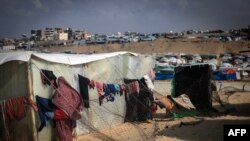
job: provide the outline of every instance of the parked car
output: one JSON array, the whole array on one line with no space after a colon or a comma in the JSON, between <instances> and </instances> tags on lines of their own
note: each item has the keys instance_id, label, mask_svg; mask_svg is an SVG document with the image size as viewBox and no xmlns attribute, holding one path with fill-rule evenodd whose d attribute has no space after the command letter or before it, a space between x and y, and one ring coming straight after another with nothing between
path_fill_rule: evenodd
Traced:
<instances>
[{"instance_id":1,"label":"parked car","mask_svg":"<svg viewBox=\"0 0 250 141\"><path fill-rule=\"evenodd\" d=\"M154 36L148 35L146 36L140 40L144 41L152 41L156 39Z\"/></svg>"},{"instance_id":2,"label":"parked car","mask_svg":"<svg viewBox=\"0 0 250 141\"><path fill-rule=\"evenodd\" d=\"M120 39L115 37L108 37L107 39L107 43L119 43L120 41Z\"/></svg>"},{"instance_id":3,"label":"parked car","mask_svg":"<svg viewBox=\"0 0 250 141\"><path fill-rule=\"evenodd\" d=\"M97 38L95 42L97 44L105 44L106 43L106 39L102 38Z\"/></svg>"},{"instance_id":4,"label":"parked car","mask_svg":"<svg viewBox=\"0 0 250 141\"><path fill-rule=\"evenodd\" d=\"M133 37L130 37L129 40L128 38L129 42L138 42L139 41L139 37L137 36Z\"/></svg>"},{"instance_id":5,"label":"parked car","mask_svg":"<svg viewBox=\"0 0 250 141\"><path fill-rule=\"evenodd\" d=\"M86 42L84 43L89 44L95 44L95 40L93 39L88 39L84 41Z\"/></svg>"}]
</instances>

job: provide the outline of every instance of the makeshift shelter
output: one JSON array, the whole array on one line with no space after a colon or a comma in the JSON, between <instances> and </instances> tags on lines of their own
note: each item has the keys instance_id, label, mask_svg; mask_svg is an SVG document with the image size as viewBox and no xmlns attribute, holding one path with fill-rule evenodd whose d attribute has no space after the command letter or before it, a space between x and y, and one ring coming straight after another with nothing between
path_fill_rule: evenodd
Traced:
<instances>
[{"instance_id":1,"label":"makeshift shelter","mask_svg":"<svg viewBox=\"0 0 250 141\"><path fill-rule=\"evenodd\" d=\"M72 87L79 91L79 88L77 75L79 74L93 80L100 81L107 83L113 83L122 84L124 78L133 79L139 79L150 72L153 62L151 57L128 52L121 52L97 54L86 55L82 54L65 54L51 53L21 52L9 52L7 53L0 53L0 100L3 100L19 96L30 96L33 100L35 96L40 96L46 98L51 98L53 94L53 87L42 85L40 74L41 69L51 70L57 76L63 76ZM101 129L113 127L124 122L125 118L126 106L124 95L115 95L115 102L105 102L100 106L98 102L98 95L96 89L89 89L90 103L90 108L83 110L81 119L77 121L76 135L87 133L94 129ZM38 116L39 115L29 108L24 119L10 123L9 127L14 140L54 140L55 136L51 124L50 124L37 134L37 129L40 123ZM2 119L0 117L0 140L5 140L5 131L4 131Z\"/></svg>"},{"instance_id":2,"label":"makeshift shelter","mask_svg":"<svg viewBox=\"0 0 250 141\"><path fill-rule=\"evenodd\" d=\"M172 91L171 95L174 97L178 97L182 94L187 94L189 97L194 106L199 110L210 109L212 106L212 102L211 83L211 79L212 73L211 66L208 64L195 64L193 65L187 65L179 66L175 68L175 73L172 84Z\"/></svg>"}]
</instances>

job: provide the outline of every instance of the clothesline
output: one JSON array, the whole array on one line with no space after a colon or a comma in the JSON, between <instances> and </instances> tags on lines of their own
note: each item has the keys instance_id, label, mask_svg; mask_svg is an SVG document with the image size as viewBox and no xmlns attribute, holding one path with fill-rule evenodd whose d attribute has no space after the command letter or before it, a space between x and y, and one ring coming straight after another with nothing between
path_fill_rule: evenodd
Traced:
<instances>
[{"instance_id":1,"label":"clothesline","mask_svg":"<svg viewBox=\"0 0 250 141\"><path fill-rule=\"evenodd\" d=\"M120 70L118 70L117 66L111 63L112 62L108 59L110 58L106 58L111 65L115 67L116 72L117 72L122 75L123 75ZM147 86L142 83L140 82L142 81L138 81L140 84L141 85L146 89L149 91L153 91L147 87ZM126 66L131 73L133 76L134 74L130 68L126 65ZM95 102L100 100L98 99L92 99L89 101L94 101ZM52 66L56 68L56 67L53 63ZM96 72L96 70L92 70L95 72ZM62 75L60 71L58 72ZM159 95L164 96L162 94ZM35 66L39 69L36 65ZM157 92L156 92L156 93L160 94ZM142 105L144 106L143 103ZM86 102L85 100L84 102Z\"/></svg>"}]
</instances>

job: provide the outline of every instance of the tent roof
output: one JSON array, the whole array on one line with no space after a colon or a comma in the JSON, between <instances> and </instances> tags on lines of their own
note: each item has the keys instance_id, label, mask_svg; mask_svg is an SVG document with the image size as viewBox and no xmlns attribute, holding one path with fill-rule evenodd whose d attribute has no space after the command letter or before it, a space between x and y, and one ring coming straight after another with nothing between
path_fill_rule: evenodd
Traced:
<instances>
[{"instance_id":1,"label":"tent roof","mask_svg":"<svg viewBox=\"0 0 250 141\"><path fill-rule=\"evenodd\" d=\"M32 55L47 61L52 62L65 64L72 65L83 64L99 60L124 54L130 54L136 56L139 54L128 52L118 52L108 53L92 54L88 55L84 54L73 54L55 53L41 53L26 51L18 52L16 51L14 52L0 53L0 65L10 61L14 61L17 60L27 62L30 60L31 56Z\"/></svg>"},{"instance_id":2,"label":"tent roof","mask_svg":"<svg viewBox=\"0 0 250 141\"><path fill-rule=\"evenodd\" d=\"M26 62L30 60L30 55L31 57L32 52L26 51L27 52L23 51L19 51L21 52L15 51L11 52L0 53L0 65L1 65L7 62L12 61L17 61L17 60Z\"/></svg>"}]
</instances>

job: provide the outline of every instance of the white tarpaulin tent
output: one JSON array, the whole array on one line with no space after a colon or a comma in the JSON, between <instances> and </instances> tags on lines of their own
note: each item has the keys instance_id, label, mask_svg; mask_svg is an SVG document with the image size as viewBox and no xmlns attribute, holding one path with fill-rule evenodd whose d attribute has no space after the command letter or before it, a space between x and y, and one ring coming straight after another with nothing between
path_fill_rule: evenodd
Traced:
<instances>
[{"instance_id":1,"label":"white tarpaulin tent","mask_svg":"<svg viewBox=\"0 0 250 141\"><path fill-rule=\"evenodd\" d=\"M121 52L97 54L86 55L80 54L69 54L47 53L23 52L10 52L6 53L0 53L0 100L12 98L18 96L29 96L33 98L37 95L46 98L51 98L53 94L53 89L49 86L42 85L40 74L40 70L43 69L51 70L57 77L62 76L77 90L79 91L79 87L77 75L79 74L96 81L100 81L105 83L122 84L124 78L128 78L133 79L140 78L149 73L153 62L151 56L147 56L128 52ZM124 122L124 120L126 109L126 104L124 96L116 95L114 102L108 102L104 101L103 105L99 106L97 90L95 89L89 89L90 101L90 108L82 110L82 119L77 122L76 135L87 133L93 129L101 129L113 127ZM50 124L46 127L37 135L36 130L40 123L38 116L38 114L29 109L25 118L10 125L11 132L12 132L15 139L22 140L34 140L38 138L40 140L54 140L54 132ZM4 137L4 132L0 132L0 141ZM1 119L0 124L1 130L3 130L2 121Z\"/></svg>"}]
</instances>

